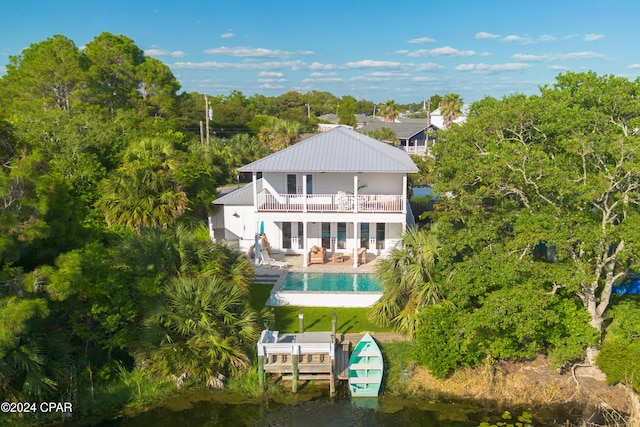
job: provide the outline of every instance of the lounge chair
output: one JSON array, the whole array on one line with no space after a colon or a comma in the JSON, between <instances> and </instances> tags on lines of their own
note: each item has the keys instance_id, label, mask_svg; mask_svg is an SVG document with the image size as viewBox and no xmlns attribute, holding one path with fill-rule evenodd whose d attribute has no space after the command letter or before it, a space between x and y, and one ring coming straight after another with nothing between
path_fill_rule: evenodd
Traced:
<instances>
[{"instance_id":1,"label":"lounge chair","mask_svg":"<svg viewBox=\"0 0 640 427\"><path fill-rule=\"evenodd\" d=\"M260 251L260 266L277 267L280 269L283 269L291 266L287 263L282 261L278 261L270 257L269 256L266 250L265 251L264 249Z\"/></svg>"}]
</instances>

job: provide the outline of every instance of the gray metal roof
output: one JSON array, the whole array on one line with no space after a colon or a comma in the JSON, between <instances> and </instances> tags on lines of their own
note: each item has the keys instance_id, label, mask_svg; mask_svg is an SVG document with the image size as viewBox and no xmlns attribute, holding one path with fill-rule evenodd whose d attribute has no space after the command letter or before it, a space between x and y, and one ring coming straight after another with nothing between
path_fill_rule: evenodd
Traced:
<instances>
[{"instance_id":1,"label":"gray metal roof","mask_svg":"<svg viewBox=\"0 0 640 427\"><path fill-rule=\"evenodd\" d=\"M385 127L392 129L399 139L408 139L421 132L426 129L426 118L421 122L400 123L378 122L370 122L364 125L360 130L362 132L370 132L378 128Z\"/></svg>"},{"instance_id":2,"label":"gray metal roof","mask_svg":"<svg viewBox=\"0 0 640 427\"><path fill-rule=\"evenodd\" d=\"M236 205L253 205L253 183L251 182L246 185L235 190L213 201L213 204L218 204L223 205L227 204ZM262 188L262 178L256 181L258 190L259 192Z\"/></svg>"},{"instance_id":3,"label":"gray metal roof","mask_svg":"<svg viewBox=\"0 0 640 427\"><path fill-rule=\"evenodd\" d=\"M324 132L240 168L239 172L371 172L394 173L407 173L418 172L418 168L407 153L388 144L343 127L338 127L329 131Z\"/></svg>"}]
</instances>

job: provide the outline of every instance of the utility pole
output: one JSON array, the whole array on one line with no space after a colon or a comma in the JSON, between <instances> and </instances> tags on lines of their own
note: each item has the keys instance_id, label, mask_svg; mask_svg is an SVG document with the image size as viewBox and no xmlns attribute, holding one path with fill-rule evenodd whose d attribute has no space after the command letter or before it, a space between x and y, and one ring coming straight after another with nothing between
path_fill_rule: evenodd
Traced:
<instances>
[{"instance_id":1,"label":"utility pole","mask_svg":"<svg viewBox=\"0 0 640 427\"><path fill-rule=\"evenodd\" d=\"M210 136L209 127L210 119L211 121L213 115L213 111L209 105L208 101L208 97L205 93L205 103L206 125L206 140L207 146L210 146Z\"/></svg>"}]
</instances>

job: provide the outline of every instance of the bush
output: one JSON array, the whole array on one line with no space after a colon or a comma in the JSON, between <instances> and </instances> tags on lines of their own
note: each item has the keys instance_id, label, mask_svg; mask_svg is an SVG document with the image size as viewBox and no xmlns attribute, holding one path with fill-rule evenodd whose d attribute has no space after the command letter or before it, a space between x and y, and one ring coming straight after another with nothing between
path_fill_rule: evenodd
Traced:
<instances>
[{"instance_id":1,"label":"bush","mask_svg":"<svg viewBox=\"0 0 640 427\"><path fill-rule=\"evenodd\" d=\"M452 305L444 304L443 305L429 306L423 311L423 324L416 337L416 358L418 363L427 366L433 375L442 379L459 366L469 363L465 356L467 352L463 327L466 313L459 311Z\"/></svg>"},{"instance_id":2,"label":"bush","mask_svg":"<svg viewBox=\"0 0 640 427\"><path fill-rule=\"evenodd\" d=\"M597 364L606 375L608 384L624 383L630 385L638 392L640 391L640 344L634 344L630 345L613 339L604 342L600 352L596 360Z\"/></svg>"}]
</instances>

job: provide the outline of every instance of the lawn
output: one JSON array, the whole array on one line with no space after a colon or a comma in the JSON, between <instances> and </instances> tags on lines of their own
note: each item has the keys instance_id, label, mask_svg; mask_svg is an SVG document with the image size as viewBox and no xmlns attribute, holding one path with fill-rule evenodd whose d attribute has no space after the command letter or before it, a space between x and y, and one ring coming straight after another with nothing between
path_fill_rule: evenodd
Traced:
<instances>
[{"instance_id":1,"label":"lawn","mask_svg":"<svg viewBox=\"0 0 640 427\"><path fill-rule=\"evenodd\" d=\"M275 319L274 330L286 332L299 332L299 315L301 307L304 317L304 323L305 331L331 331L333 308L325 307L305 307L284 306L272 308ZM355 333L368 331L375 332L382 332L391 331L391 329L378 326L368 320L368 308L337 308L336 312L337 318L337 333ZM262 311L269 296L272 285L254 284L250 292L250 301L254 308Z\"/></svg>"}]
</instances>

